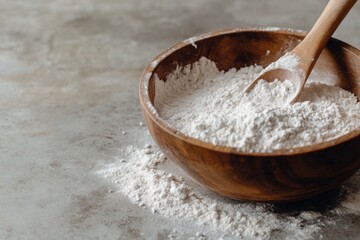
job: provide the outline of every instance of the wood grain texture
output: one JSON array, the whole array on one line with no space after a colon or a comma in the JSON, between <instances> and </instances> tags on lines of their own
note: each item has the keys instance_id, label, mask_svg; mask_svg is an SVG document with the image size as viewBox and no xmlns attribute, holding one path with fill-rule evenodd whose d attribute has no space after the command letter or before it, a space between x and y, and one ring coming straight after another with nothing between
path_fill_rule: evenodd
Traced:
<instances>
[{"instance_id":1,"label":"wood grain texture","mask_svg":"<svg viewBox=\"0 0 360 240\"><path fill-rule=\"evenodd\" d=\"M280 202L293 201L305 199L329 190L339 185L360 168L360 129L339 138L321 144L289 150L280 150L268 154L242 152L230 147L216 146L184 135L168 127L162 119L152 111L155 94L154 74L158 75L160 79L165 79L167 75L175 69L177 65L183 66L197 61L202 55L215 62L221 70L227 70L234 67L238 68L257 63L265 66L296 46L305 34L294 30L238 29L229 29L200 36L196 42L197 49L187 42L178 43L155 58L158 64L155 68L150 65L146 68L141 78L140 87L140 100L146 123L151 134L164 153L186 170L198 181L213 191L230 198L255 201ZM315 66L315 70L320 74L327 76L327 81L355 93L360 99L360 51L338 40L331 39ZM271 53L266 56L267 49Z\"/></svg>"}]
</instances>

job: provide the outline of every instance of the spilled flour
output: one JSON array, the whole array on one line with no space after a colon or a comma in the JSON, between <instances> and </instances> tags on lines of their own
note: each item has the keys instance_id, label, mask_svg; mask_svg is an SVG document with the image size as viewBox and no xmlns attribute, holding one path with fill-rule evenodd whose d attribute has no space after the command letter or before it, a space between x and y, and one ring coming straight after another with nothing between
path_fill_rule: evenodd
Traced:
<instances>
[{"instance_id":1,"label":"spilled flour","mask_svg":"<svg viewBox=\"0 0 360 240\"><path fill-rule=\"evenodd\" d=\"M263 67L254 65L237 70L233 69L226 72L219 71L214 63L204 57L191 66L179 67L168 77L166 83L157 79L156 88L155 107L160 115L170 126L187 135L213 144L234 147L242 151L253 152L269 152L280 149L288 149L305 146L328 141L360 128L360 104L355 95L338 87L315 82L320 79L310 79L306 85L297 103L291 106L288 102L296 90L290 81L281 82L276 81L269 83L262 80L249 93L241 97L245 87L263 71ZM285 57L280 65L268 66L290 68L296 66L297 60L290 57Z\"/></svg>"},{"instance_id":2,"label":"spilled flour","mask_svg":"<svg viewBox=\"0 0 360 240\"><path fill-rule=\"evenodd\" d=\"M191 226L206 226L218 233L215 238L205 232L194 239L272 239L279 232L291 239L312 239L316 233L317 238L321 237L321 228L325 225L330 225L334 224L331 220L327 220L320 212L313 209L300 211L286 215L276 212L276 206L272 204L258 203L249 203L231 200L220 197L203 189L187 175L178 169L155 147L148 145L142 149L129 145L125 150L125 157L98 173L108 178L114 183L117 190L129 198L135 205L143 207L152 213L169 219L182 219L191 222ZM327 211L327 214L343 215L349 212L360 215L360 171L351 180L343 186L342 200L338 202L336 207ZM180 233L172 235L169 239L183 239ZM321 206L327 203L321 200Z\"/></svg>"}]
</instances>

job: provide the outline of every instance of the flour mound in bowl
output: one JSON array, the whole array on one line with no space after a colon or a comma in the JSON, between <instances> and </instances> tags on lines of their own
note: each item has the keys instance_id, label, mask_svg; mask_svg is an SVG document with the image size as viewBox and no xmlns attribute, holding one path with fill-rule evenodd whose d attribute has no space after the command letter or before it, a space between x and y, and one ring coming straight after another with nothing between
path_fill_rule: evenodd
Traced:
<instances>
[{"instance_id":1,"label":"flour mound in bowl","mask_svg":"<svg viewBox=\"0 0 360 240\"><path fill-rule=\"evenodd\" d=\"M171 127L184 134L203 141L218 145L233 147L246 152L271 152L275 150L296 148L328 141L360 128L360 103L355 95L341 88L320 83L321 79L309 79L297 103L291 105L289 102L295 90L291 82L287 80L283 82L276 80L270 83L260 80L253 90L241 97L247 85L258 76L264 67L257 65L253 65L239 69L231 69L225 72L218 70L214 62L202 57L197 63L183 67L179 67L167 77L166 82L156 79L156 87L155 106L160 116Z\"/></svg>"}]
</instances>

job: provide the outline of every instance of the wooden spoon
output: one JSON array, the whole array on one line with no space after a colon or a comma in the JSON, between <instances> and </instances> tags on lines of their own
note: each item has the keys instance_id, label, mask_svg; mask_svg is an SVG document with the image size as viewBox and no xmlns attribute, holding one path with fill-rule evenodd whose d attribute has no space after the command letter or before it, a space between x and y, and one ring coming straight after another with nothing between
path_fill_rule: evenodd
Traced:
<instances>
[{"instance_id":1,"label":"wooden spoon","mask_svg":"<svg viewBox=\"0 0 360 240\"><path fill-rule=\"evenodd\" d=\"M244 93L249 92L256 84L261 79L270 82L276 79L283 81L287 79L293 82L296 88L295 93L290 102L292 104L297 100L318 58L326 44L330 38L357 0L330 0L323 12L303 41L290 52L285 55L275 62L269 65L245 90ZM292 68L288 68L284 65L284 61L287 61L286 58L290 58L295 59L296 66Z\"/></svg>"}]
</instances>

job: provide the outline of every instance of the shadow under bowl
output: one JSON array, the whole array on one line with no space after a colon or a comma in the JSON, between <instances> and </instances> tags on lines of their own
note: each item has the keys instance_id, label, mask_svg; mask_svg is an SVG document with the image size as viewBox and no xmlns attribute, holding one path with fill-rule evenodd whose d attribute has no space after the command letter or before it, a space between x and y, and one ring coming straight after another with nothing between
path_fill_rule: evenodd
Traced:
<instances>
[{"instance_id":1,"label":"shadow under bowl","mask_svg":"<svg viewBox=\"0 0 360 240\"><path fill-rule=\"evenodd\" d=\"M214 145L185 135L168 126L164 120L158 115L154 106L155 90L155 75L165 81L167 76L175 70L177 66L184 66L196 62L203 56L215 62L219 70L237 69L257 63L265 67L296 46L305 36L305 32L288 29L264 28L237 28L212 32L181 42L166 50L153 60L144 70L140 83L140 98L141 106L147 126L152 136L163 152L189 173L196 180L211 190L221 195L235 199L272 202L288 202L306 199L337 187L360 168L360 129L326 142L305 147L283 150L279 150L269 153L256 153L242 152L235 148ZM332 85L336 85L353 93L360 99L360 50L336 39L331 39L322 53L315 67L313 72L327 77L323 80Z\"/></svg>"}]
</instances>

